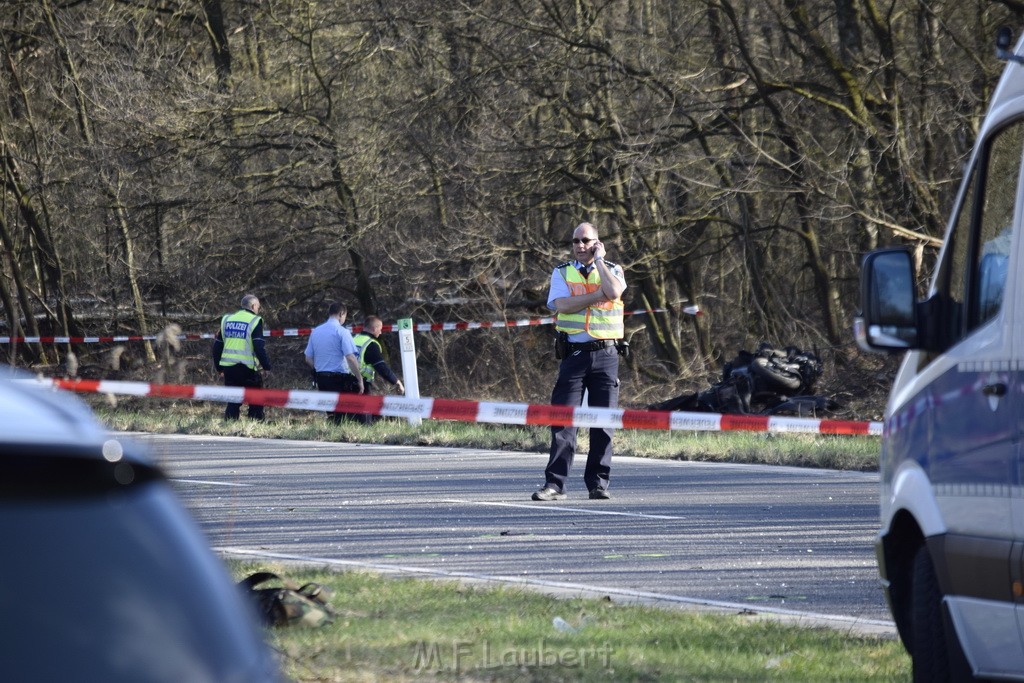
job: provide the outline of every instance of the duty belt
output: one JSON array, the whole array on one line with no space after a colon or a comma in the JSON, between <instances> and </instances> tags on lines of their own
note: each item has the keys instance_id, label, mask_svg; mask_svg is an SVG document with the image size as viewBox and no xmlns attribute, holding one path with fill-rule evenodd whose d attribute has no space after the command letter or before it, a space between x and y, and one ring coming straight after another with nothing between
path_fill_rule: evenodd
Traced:
<instances>
[{"instance_id":1,"label":"duty belt","mask_svg":"<svg viewBox=\"0 0 1024 683\"><path fill-rule=\"evenodd\" d=\"M615 345L615 340L595 340L597 341L575 343L577 342L569 342L568 346L570 352L577 351L584 351L588 352L597 351Z\"/></svg>"}]
</instances>

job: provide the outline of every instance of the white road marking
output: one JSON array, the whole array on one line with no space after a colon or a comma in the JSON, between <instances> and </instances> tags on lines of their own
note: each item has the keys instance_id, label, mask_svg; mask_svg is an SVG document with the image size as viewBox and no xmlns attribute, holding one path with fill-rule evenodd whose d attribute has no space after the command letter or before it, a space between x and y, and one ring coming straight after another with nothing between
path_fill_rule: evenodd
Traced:
<instances>
[{"instance_id":1,"label":"white road marking","mask_svg":"<svg viewBox=\"0 0 1024 683\"><path fill-rule=\"evenodd\" d=\"M606 510L601 510L575 507L555 506L543 503L528 504L524 503L509 503L486 501L473 501L453 499L448 499L440 502L455 504L493 506L537 510L553 510L585 514L615 516L638 517L643 518L669 520L684 520L686 517Z\"/></svg>"}]
</instances>

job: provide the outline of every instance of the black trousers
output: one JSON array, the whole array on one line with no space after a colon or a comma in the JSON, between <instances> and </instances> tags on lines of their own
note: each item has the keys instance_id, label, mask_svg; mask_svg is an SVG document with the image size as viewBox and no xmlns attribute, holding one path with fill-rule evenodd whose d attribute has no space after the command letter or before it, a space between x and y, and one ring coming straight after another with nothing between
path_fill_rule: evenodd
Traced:
<instances>
[{"instance_id":1,"label":"black trousers","mask_svg":"<svg viewBox=\"0 0 1024 683\"><path fill-rule=\"evenodd\" d=\"M553 405L581 406L585 390L588 397L588 406L617 408L620 384L618 378L619 357L615 347L611 346L593 351L572 351L561 362L551 401ZM577 428L570 426L553 426L548 466L545 470L546 486L564 492L570 469L573 463L577 442ZM610 469L613 451L612 442L613 429L591 428L589 432L589 450L584 475L584 482L589 490L608 488L610 479Z\"/></svg>"},{"instance_id":2,"label":"black trousers","mask_svg":"<svg viewBox=\"0 0 1024 683\"><path fill-rule=\"evenodd\" d=\"M381 419L381 416L373 414L362 414L358 416L362 422L369 425L374 423ZM373 385L372 381L368 380L364 376L364 395L369 395L373 393Z\"/></svg>"},{"instance_id":3,"label":"black trousers","mask_svg":"<svg viewBox=\"0 0 1024 683\"><path fill-rule=\"evenodd\" d=\"M260 373L243 364L236 364L220 368L224 376L224 385L232 387L263 388L263 379ZM230 403L226 405L224 417L228 419L236 420L240 418L241 408L242 403ZM248 404L247 414L250 419L261 420L265 418L264 405Z\"/></svg>"},{"instance_id":4,"label":"black trousers","mask_svg":"<svg viewBox=\"0 0 1024 683\"><path fill-rule=\"evenodd\" d=\"M323 391L341 393L359 393L358 379L350 373L325 373L317 372L316 377L318 390ZM342 419L347 419L362 422L364 415L342 412L331 412L327 417L333 423L340 423Z\"/></svg>"}]
</instances>

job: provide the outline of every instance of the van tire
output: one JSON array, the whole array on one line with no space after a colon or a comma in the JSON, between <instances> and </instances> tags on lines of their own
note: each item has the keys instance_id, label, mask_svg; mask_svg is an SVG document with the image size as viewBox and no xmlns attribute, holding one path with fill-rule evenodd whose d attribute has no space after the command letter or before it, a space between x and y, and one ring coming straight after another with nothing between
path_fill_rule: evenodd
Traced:
<instances>
[{"instance_id":1,"label":"van tire","mask_svg":"<svg viewBox=\"0 0 1024 683\"><path fill-rule=\"evenodd\" d=\"M912 661L914 683L936 683L950 680L950 670L947 649L943 615L942 594L931 558L926 545L922 544L918 549L914 557L912 571L912 607L911 611L912 627L912 642L910 650Z\"/></svg>"}]
</instances>

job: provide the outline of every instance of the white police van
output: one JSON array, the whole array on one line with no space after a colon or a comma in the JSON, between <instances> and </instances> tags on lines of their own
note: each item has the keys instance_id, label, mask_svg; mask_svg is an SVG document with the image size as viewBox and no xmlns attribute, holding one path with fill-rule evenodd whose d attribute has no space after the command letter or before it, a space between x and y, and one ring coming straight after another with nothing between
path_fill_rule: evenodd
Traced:
<instances>
[{"instance_id":1,"label":"white police van","mask_svg":"<svg viewBox=\"0 0 1024 683\"><path fill-rule=\"evenodd\" d=\"M1024 424L1024 294L1024 259L1024 57L1024 39L1009 53L1011 36L1004 28L999 34L997 54L1008 62L989 106L958 195L928 293L922 301L916 295L917 266L912 251L883 249L865 256L861 284L861 313L854 326L859 345L868 350L907 351L888 399L881 453L881 528L876 545L881 578L901 639L912 657L915 681L984 679L1024 681L1024 452L1020 446Z\"/></svg>"}]
</instances>

